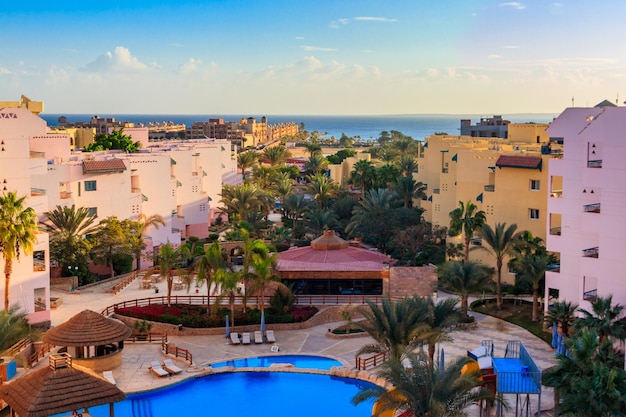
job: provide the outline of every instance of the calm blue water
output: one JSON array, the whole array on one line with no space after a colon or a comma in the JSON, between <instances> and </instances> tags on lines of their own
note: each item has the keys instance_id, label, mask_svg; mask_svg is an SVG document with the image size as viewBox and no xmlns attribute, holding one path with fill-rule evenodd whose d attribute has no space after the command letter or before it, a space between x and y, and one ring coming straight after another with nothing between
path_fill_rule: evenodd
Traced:
<instances>
[{"instance_id":1,"label":"calm blue water","mask_svg":"<svg viewBox=\"0 0 626 417\"><path fill-rule=\"evenodd\" d=\"M289 363L294 365L294 367L327 370L334 366L341 366L342 363L333 359L319 356L299 355L280 355L278 356L266 356L246 358L215 363L210 365L213 368L219 368L227 366L242 367L268 367L275 363Z\"/></svg>"},{"instance_id":2,"label":"calm blue water","mask_svg":"<svg viewBox=\"0 0 626 417\"><path fill-rule=\"evenodd\" d=\"M336 416L367 417L371 416L373 402L364 402L355 407L351 402L352 397L358 392L361 386L370 386L368 382L352 379L310 374L262 372L239 372L211 375L186 381L173 386L145 393L129 395L126 400L115 404L115 417L136 417L141 416L160 417L183 416L245 416L262 417L293 416L304 417ZM93 417L109 417L108 404L88 409Z\"/></svg>"},{"instance_id":3,"label":"calm blue water","mask_svg":"<svg viewBox=\"0 0 626 417\"><path fill-rule=\"evenodd\" d=\"M277 115L267 116L268 123L292 122L305 124L305 128L310 132L315 131L326 133L324 138L340 138L343 133L351 137L360 136L362 140L369 140L379 138L380 132L395 130L419 140L438 132L445 132L452 135L460 133L460 119L471 119L474 123L479 121L481 117L492 117L488 115L396 115L374 116L326 116L304 115ZM210 118L222 118L226 121L235 121L252 116L259 120L264 115L160 115L100 114L101 117L113 117L117 120L138 123L158 122L171 121L177 124L184 124L189 127L194 121L206 121ZM512 122L528 122L545 123L550 122L559 114L504 114L503 118ZM64 114L70 122L89 121L93 114ZM57 125L58 118L62 114L40 114L50 127Z\"/></svg>"}]
</instances>

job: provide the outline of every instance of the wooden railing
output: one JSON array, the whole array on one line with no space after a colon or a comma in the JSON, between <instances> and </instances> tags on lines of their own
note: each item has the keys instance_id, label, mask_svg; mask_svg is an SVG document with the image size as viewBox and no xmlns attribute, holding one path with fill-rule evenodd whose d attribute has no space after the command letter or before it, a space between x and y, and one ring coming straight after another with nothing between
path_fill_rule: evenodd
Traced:
<instances>
[{"instance_id":1,"label":"wooden railing","mask_svg":"<svg viewBox=\"0 0 626 417\"><path fill-rule=\"evenodd\" d=\"M133 271L127 276L119 282L111 289L106 292L112 293L115 295L118 293L134 281L140 273L145 273L145 271Z\"/></svg>"},{"instance_id":2,"label":"wooden railing","mask_svg":"<svg viewBox=\"0 0 626 417\"><path fill-rule=\"evenodd\" d=\"M15 356L24 349L31 344L32 344L32 340L29 338L25 338L20 340L14 344L6 350L0 354L0 356L13 357Z\"/></svg>"},{"instance_id":3,"label":"wooden railing","mask_svg":"<svg viewBox=\"0 0 626 417\"><path fill-rule=\"evenodd\" d=\"M181 358L188 362L191 365L193 362L193 360L191 352L187 350L168 343L164 341L161 345L161 349L163 353L172 355L178 358Z\"/></svg>"},{"instance_id":4,"label":"wooden railing","mask_svg":"<svg viewBox=\"0 0 626 417\"><path fill-rule=\"evenodd\" d=\"M124 341L134 343L138 342L155 343L167 343L168 339L167 338L167 334L163 333L156 333L150 332L146 334L133 334Z\"/></svg>"},{"instance_id":5,"label":"wooden railing","mask_svg":"<svg viewBox=\"0 0 626 417\"><path fill-rule=\"evenodd\" d=\"M43 343L39 344L33 344L33 352L29 358L29 366L31 367L42 359L52 350L53 346L47 343Z\"/></svg>"},{"instance_id":6,"label":"wooden railing","mask_svg":"<svg viewBox=\"0 0 626 417\"><path fill-rule=\"evenodd\" d=\"M366 370L370 367L376 367L380 365L387 360L387 352L382 352L384 353L379 353L375 355L364 358L356 355L356 368L359 370Z\"/></svg>"}]
</instances>

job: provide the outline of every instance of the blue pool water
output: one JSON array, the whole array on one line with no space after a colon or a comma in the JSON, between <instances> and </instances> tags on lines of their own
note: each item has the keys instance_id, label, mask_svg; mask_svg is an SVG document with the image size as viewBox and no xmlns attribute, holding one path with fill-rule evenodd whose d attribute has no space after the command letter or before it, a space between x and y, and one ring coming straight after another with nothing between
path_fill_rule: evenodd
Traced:
<instances>
[{"instance_id":1,"label":"blue pool water","mask_svg":"<svg viewBox=\"0 0 626 417\"><path fill-rule=\"evenodd\" d=\"M277 355L273 356L266 356L245 358L210 364L212 368L217 368L229 366L238 367L268 367L275 363L288 363L293 365L298 368L309 368L314 369L329 370L334 366L342 366L341 362L327 357L304 355Z\"/></svg>"},{"instance_id":2,"label":"blue pool water","mask_svg":"<svg viewBox=\"0 0 626 417\"><path fill-rule=\"evenodd\" d=\"M222 373L189 380L176 385L145 393L129 395L126 400L115 404L114 412L116 417L131 417L148 416L152 417L191 416L224 416L247 415L258 417L271 417L291 415L302 417L337 416L371 417L372 402L364 402L355 407L350 401L363 385L369 387L370 383L354 379L333 377L327 375L271 372L237 372L235 373ZM95 417L108 417L109 413L108 405L90 408L90 414Z\"/></svg>"}]
</instances>

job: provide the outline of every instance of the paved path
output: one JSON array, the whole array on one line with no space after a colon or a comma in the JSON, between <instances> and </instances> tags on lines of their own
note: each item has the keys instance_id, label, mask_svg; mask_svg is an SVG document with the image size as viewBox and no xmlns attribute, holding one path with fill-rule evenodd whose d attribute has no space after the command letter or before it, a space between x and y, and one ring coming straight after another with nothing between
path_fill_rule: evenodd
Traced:
<instances>
[{"instance_id":1,"label":"paved path","mask_svg":"<svg viewBox=\"0 0 626 417\"><path fill-rule=\"evenodd\" d=\"M184 329L180 336L169 336L169 342L192 352L195 366L190 366L184 362L177 360L177 364L186 370L181 374L160 379L148 370L151 360L161 360L165 358L157 344L150 345L126 343L123 353L123 365L112 371L119 387L126 392L133 392L157 388L195 375L209 363L231 359L273 354L268 344L233 345L228 344L224 336L184 336ZM504 321L477 313L473 313L476 318L476 329L452 332L453 341L442 344L447 362L466 355L466 352L480 346L483 339L493 340L495 348L494 357L503 357L507 341L512 340L519 340L523 342L539 367L545 369L555 364L554 353L550 346L524 329ZM362 345L374 341L368 337L341 339L334 339L326 336L328 329L339 326L342 322L325 324L302 330L276 331L276 338L282 354L315 354L327 356L337 359L350 368L354 367L355 353ZM135 282L117 295L104 292L114 284L103 284L80 290L80 293L73 294L57 289L52 290L52 296L59 296L63 298L63 304L57 309L52 311L52 325L58 325L86 308L99 312L108 306L120 301L155 296L154 290L139 289L139 283ZM545 387L542 392L542 410L552 407L552 391ZM531 396L531 408L536 411L537 396ZM159 283L160 295L165 292L166 283ZM172 293L182 295L188 293L184 289ZM508 399L514 407L515 397ZM448 295L440 292L440 298Z\"/></svg>"}]
</instances>

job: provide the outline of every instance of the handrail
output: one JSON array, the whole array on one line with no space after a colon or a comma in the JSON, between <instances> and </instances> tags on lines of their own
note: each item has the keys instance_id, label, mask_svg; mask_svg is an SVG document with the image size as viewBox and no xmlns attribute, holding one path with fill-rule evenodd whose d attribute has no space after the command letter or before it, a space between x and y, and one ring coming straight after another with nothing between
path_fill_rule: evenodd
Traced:
<instances>
[{"instance_id":1,"label":"handrail","mask_svg":"<svg viewBox=\"0 0 626 417\"><path fill-rule=\"evenodd\" d=\"M31 367L45 357L52 349L53 345L44 342L40 344L34 344L34 348L32 353L29 358L29 366Z\"/></svg>"},{"instance_id":2,"label":"handrail","mask_svg":"<svg viewBox=\"0 0 626 417\"><path fill-rule=\"evenodd\" d=\"M359 370L367 370L368 366L375 367L381 364L386 361L387 357L387 352L382 352L366 358L362 358L361 356L356 356L356 368Z\"/></svg>"},{"instance_id":3,"label":"handrail","mask_svg":"<svg viewBox=\"0 0 626 417\"><path fill-rule=\"evenodd\" d=\"M166 341L161 343L161 350L166 354L171 354L178 358L182 358L190 364L193 364L193 359L192 354L189 350L178 347L172 344L170 344Z\"/></svg>"},{"instance_id":4,"label":"handrail","mask_svg":"<svg viewBox=\"0 0 626 417\"><path fill-rule=\"evenodd\" d=\"M116 296L120 291L126 287L136 279L140 271L133 271L126 277L115 285L112 289L107 291L112 293ZM146 271L142 271L140 272L144 272Z\"/></svg>"},{"instance_id":5,"label":"handrail","mask_svg":"<svg viewBox=\"0 0 626 417\"><path fill-rule=\"evenodd\" d=\"M18 341L3 352L0 355L0 356L4 356L11 357L16 356L19 352L32 343L32 340L29 338L25 338Z\"/></svg>"},{"instance_id":6,"label":"handrail","mask_svg":"<svg viewBox=\"0 0 626 417\"><path fill-rule=\"evenodd\" d=\"M148 332L147 334L133 334L126 339L126 342L134 342L132 343L140 342L144 342L151 343L155 342L162 343L167 343L168 339L167 338L167 334L165 333Z\"/></svg>"}]
</instances>

